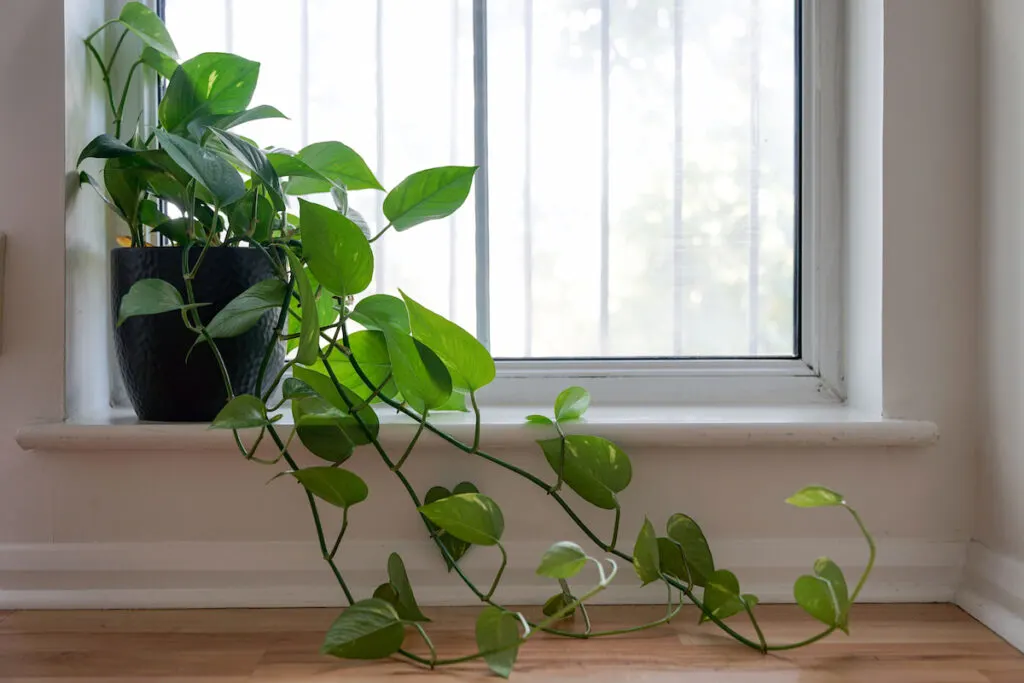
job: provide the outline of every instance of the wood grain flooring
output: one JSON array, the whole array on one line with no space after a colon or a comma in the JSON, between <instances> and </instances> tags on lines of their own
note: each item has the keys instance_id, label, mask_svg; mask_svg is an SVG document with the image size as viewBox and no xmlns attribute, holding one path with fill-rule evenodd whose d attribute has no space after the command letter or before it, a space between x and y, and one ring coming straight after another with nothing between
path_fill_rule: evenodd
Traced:
<instances>
[{"instance_id":1,"label":"wood grain flooring","mask_svg":"<svg viewBox=\"0 0 1024 683\"><path fill-rule=\"evenodd\" d=\"M626 636L584 641L539 636L521 649L513 681L584 681L591 683L848 683L1024 683L1024 656L953 605L857 605L851 617L851 636L840 634L804 649L763 656L732 642L711 625L695 626L697 612L684 610L670 625ZM337 610L313 609L281 609L277 610L0 612L0 683L86 683L138 681L148 683L233 683L237 681L303 682L324 681L378 682L392 677L402 682L495 680L480 661L432 672L395 659L382 662L343 662L317 655L320 640ZM478 608L437 608L426 610L434 619L429 629L442 656L456 656L474 651L473 624ZM814 633L817 627L794 606L762 606L757 609L770 642L790 642ZM591 607L592 618L600 628L616 628L659 618L664 607ZM410 650L426 653L414 632L405 641Z\"/></svg>"}]
</instances>

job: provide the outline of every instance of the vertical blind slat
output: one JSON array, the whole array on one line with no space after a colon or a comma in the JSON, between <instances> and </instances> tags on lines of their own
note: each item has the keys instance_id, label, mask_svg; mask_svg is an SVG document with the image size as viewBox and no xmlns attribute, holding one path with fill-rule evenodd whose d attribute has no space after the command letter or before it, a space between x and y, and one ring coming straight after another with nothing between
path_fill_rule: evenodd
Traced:
<instances>
[{"instance_id":1,"label":"vertical blind slat","mask_svg":"<svg viewBox=\"0 0 1024 683\"><path fill-rule=\"evenodd\" d=\"M599 347L602 355L607 355L610 335L609 304L610 280L609 236L610 232L610 72L611 68L610 7L610 0L601 0L601 114L600 209L601 213L600 240L600 290Z\"/></svg>"},{"instance_id":2,"label":"vertical blind slat","mask_svg":"<svg viewBox=\"0 0 1024 683\"><path fill-rule=\"evenodd\" d=\"M751 0L750 21L750 111L750 148L748 192L749 196L749 244L748 267L748 328L749 352L752 357L757 355L759 343L760 315L760 201L759 197L760 189L760 42L760 0Z\"/></svg>"},{"instance_id":3,"label":"vertical blind slat","mask_svg":"<svg viewBox=\"0 0 1024 683\"><path fill-rule=\"evenodd\" d=\"M673 77L673 208L672 220L673 242L673 351L677 356L682 354L684 292L685 248L682 216L683 206L683 32L683 0L674 0L673 17L673 56L674 60Z\"/></svg>"}]
</instances>

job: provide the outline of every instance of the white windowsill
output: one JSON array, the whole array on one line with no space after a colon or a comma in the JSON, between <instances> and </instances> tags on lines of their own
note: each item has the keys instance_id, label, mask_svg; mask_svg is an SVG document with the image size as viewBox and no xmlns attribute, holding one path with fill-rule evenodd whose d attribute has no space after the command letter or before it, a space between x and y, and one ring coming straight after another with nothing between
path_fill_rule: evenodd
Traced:
<instances>
[{"instance_id":1,"label":"white windowsill","mask_svg":"<svg viewBox=\"0 0 1024 683\"><path fill-rule=\"evenodd\" d=\"M818 448L925 447L938 441L938 427L930 421L877 418L846 407L799 406L782 408L692 407L661 408L627 407L590 409L587 421L573 425L569 431L599 435L614 440L628 450L640 448L671 450L681 448ZM103 421L72 421L28 425L19 430L16 440L23 449L45 451L104 451L233 450L235 446L228 432L208 429L206 424L141 423L128 413ZM505 449L528 446L532 441L553 435L552 429L523 424L524 415L549 411L528 407L502 407L482 410L482 448ZM415 422L391 412L381 412L381 438L385 446L405 444L415 430ZM430 419L461 441L472 442L474 428L471 414L443 414ZM437 437L422 440L421 447L441 445Z\"/></svg>"}]
</instances>

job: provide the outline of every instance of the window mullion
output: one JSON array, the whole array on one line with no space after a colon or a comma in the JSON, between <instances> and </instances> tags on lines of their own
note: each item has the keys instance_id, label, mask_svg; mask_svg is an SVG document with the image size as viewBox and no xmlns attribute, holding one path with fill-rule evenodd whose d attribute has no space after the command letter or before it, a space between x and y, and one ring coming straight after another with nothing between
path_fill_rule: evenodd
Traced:
<instances>
[{"instance_id":1,"label":"window mullion","mask_svg":"<svg viewBox=\"0 0 1024 683\"><path fill-rule=\"evenodd\" d=\"M476 260L476 283L477 337L486 347L490 347L490 290L488 203L488 136L487 64L487 23L486 0L473 0L474 92L474 133L475 163L479 168L475 178Z\"/></svg>"},{"instance_id":2,"label":"window mullion","mask_svg":"<svg viewBox=\"0 0 1024 683\"><path fill-rule=\"evenodd\" d=\"M610 0L601 0L601 110L600 209L601 213L600 254L600 307L599 328L600 350L602 355L608 355L610 331L609 308L610 274L609 242L610 228L610 73L611 67Z\"/></svg>"}]
</instances>

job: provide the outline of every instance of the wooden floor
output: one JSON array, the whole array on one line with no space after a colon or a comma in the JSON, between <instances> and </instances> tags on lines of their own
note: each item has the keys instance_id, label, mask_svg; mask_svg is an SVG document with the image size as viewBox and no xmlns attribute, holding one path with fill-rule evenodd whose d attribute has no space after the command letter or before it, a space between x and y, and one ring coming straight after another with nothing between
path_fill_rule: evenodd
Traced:
<instances>
[{"instance_id":1,"label":"wooden floor","mask_svg":"<svg viewBox=\"0 0 1024 683\"><path fill-rule=\"evenodd\" d=\"M943 605L855 606L850 637L841 634L807 648L766 657L730 642L711 625L696 627L696 612L684 612L671 625L629 636L586 641L536 637L521 650L513 681L583 681L601 683L666 681L691 683L835 683L853 681L869 683L1024 683L1024 656L954 606ZM283 610L0 612L0 682L73 683L140 681L166 683L226 683L238 681L380 681L392 676L403 682L495 680L478 661L431 673L398 660L379 662L342 662L317 655L323 631L334 617L334 610ZM434 618L431 631L442 657L473 652L473 622L477 609L427 609ZM795 640L814 632L814 625L793 606L758 607L770 643ZM657 618L663 607L593 607L592 616L602 627L613 628ZM412 632L405 641L412 650L423 650Z\"/></svg>"}]
</instances>

